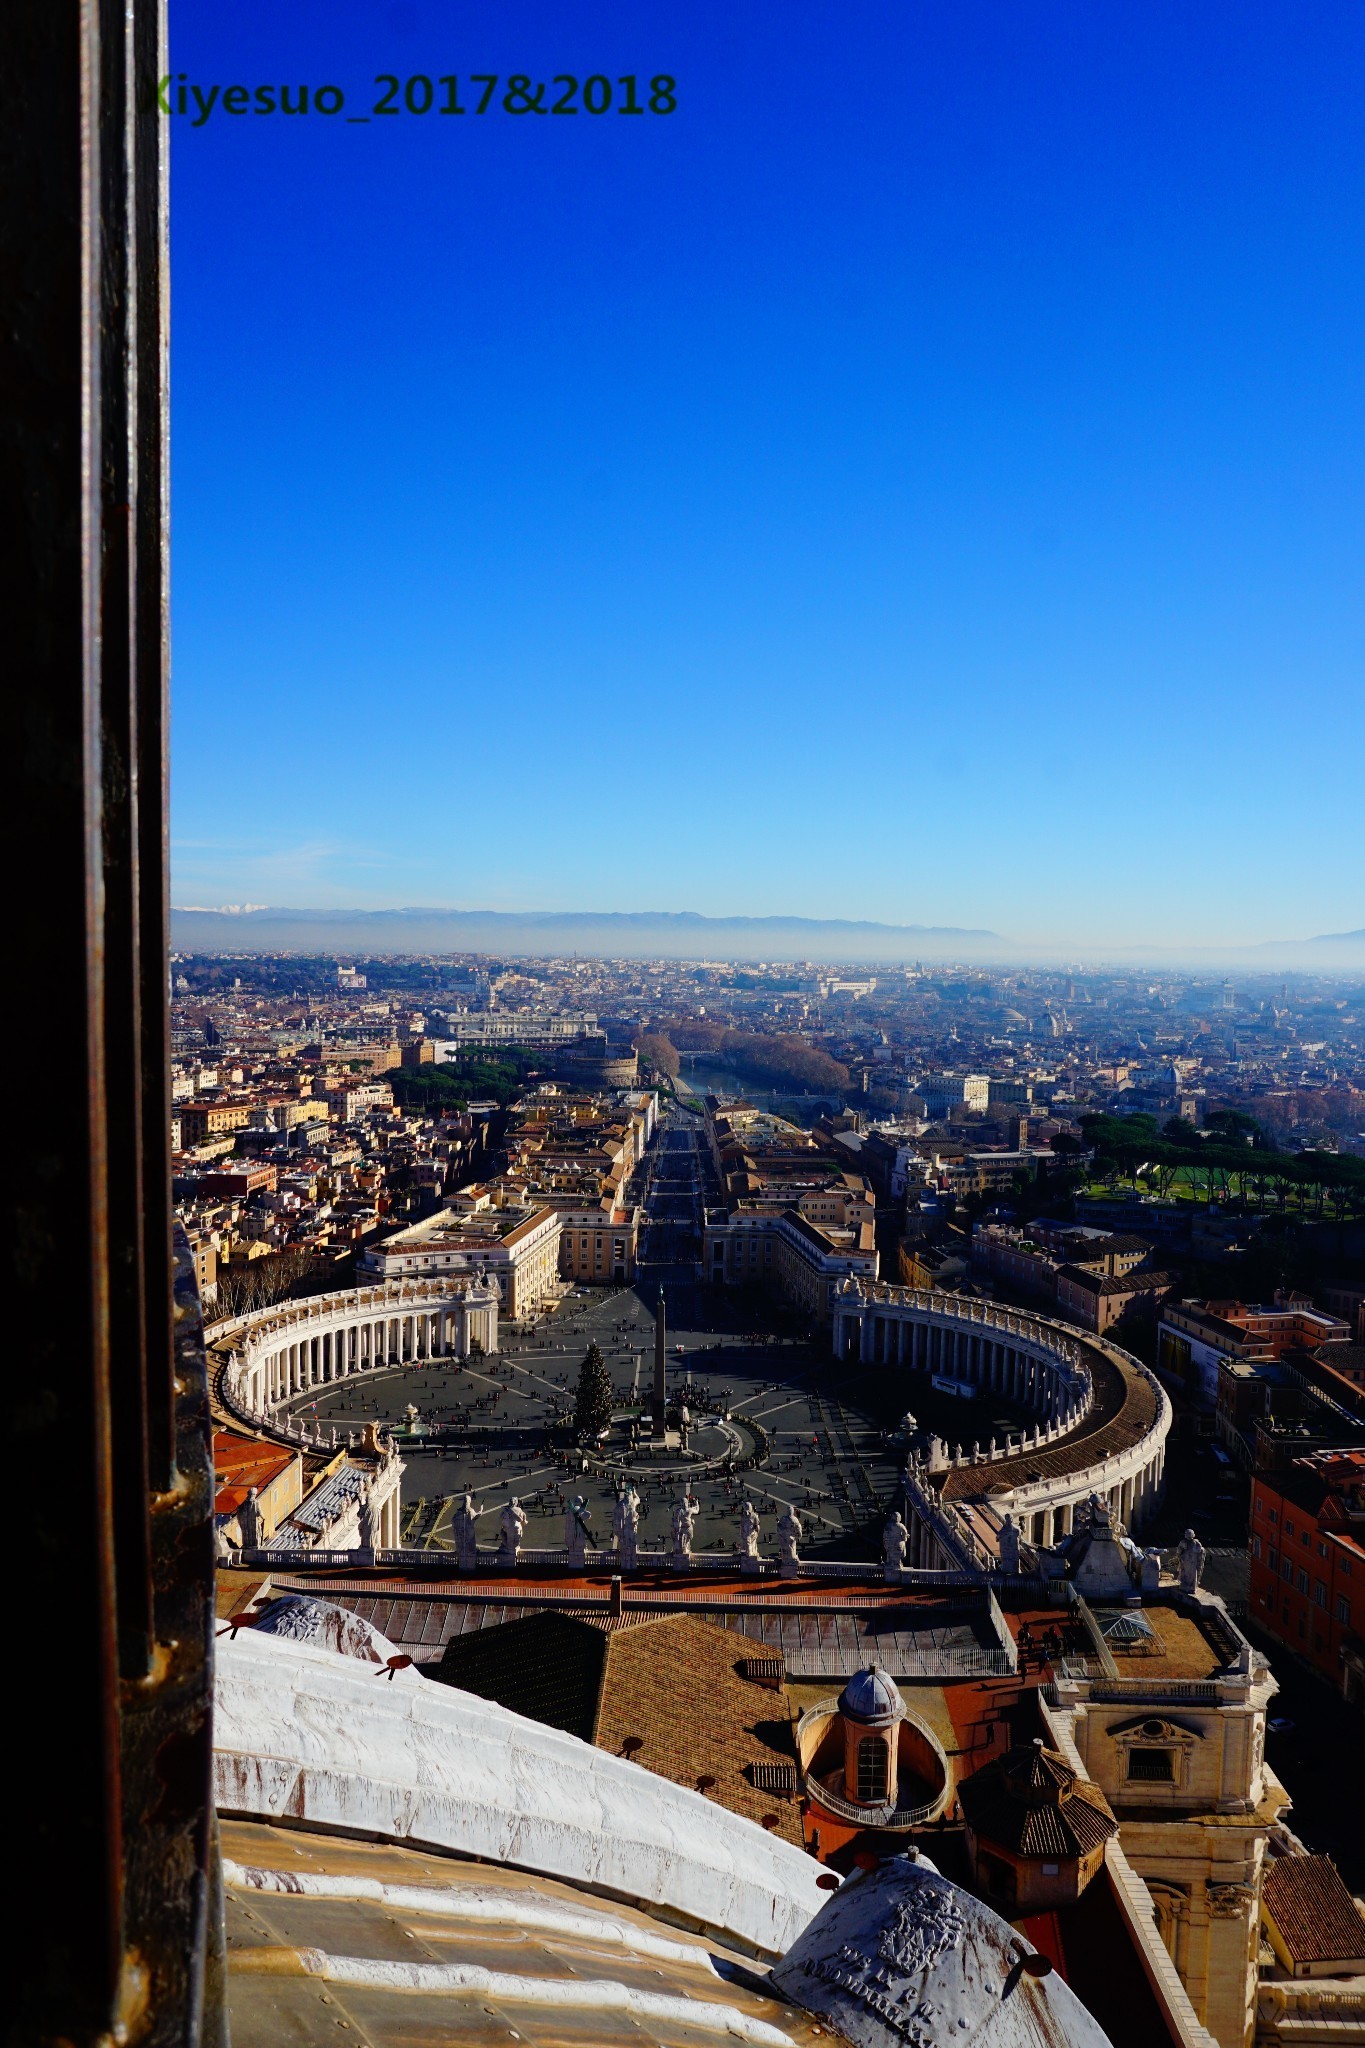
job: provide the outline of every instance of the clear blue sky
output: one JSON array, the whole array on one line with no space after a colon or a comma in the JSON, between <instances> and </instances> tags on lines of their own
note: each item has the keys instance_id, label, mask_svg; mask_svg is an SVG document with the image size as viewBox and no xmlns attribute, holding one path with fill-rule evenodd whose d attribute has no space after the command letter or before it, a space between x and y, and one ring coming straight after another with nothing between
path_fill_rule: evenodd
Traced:
<instances>
[{"instance_id":1,"label":"clear blue sky","mask_svg":"<svg viewBox=\"0 0 1365 2048\"><path fill-rule=\"evenodd\" d=\"M1365 7L1314 0L1086 0L631 0L631 4L172 0L172 65L198 85L341 85L343 115L172 117L174 892L177 903L631 909L859 916L1093 942L1258 940L1365 925ZM673 116L410 115L361 123L383 74L532 74L675 75Z\"/></svg>"}]
</instances>

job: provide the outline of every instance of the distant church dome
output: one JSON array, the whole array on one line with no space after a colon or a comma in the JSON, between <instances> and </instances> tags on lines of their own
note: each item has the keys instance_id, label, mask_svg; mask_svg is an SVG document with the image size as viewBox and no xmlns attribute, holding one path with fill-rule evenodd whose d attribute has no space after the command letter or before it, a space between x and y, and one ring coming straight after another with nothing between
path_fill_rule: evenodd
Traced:
<instances>
[{"instance_id":1,"label":"distant church dome","mask_svg":"<svg viewBox=\"0 0 1365 2048\"><path fill-rule=\"evenodd\" d=\"M838 1709L845 1718L870 1726L881 1726L902 1718L905 1712L903 1699L893 1679L877 1661L873 1660L861 1671L849 1680L839 1698Z\"/></svg>"}]
</instances>

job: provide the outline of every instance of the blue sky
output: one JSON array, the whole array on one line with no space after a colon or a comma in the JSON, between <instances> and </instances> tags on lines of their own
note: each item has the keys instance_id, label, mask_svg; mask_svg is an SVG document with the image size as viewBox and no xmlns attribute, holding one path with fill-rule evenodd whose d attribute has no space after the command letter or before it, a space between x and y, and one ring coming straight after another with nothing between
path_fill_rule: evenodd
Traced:
<instances>
[{"instance_id":1,"label":"blue sky","mask_svg":"<svg viewBox=\"0 0 1365 2048\"><path fill-rule=\"evenodd\" d=\"M1233 943L1365 925L1365 151L1365 12L1355 0L1115 5L1108 0L703 0L565 5L172 3L172 68L194 85L340 85L343 114L172 116L174 900L182 903L702 910L961 924L1044 941ZM475 74L676 76L675 114L372 117L376 78Z\"/></svg>"}]
</instances>

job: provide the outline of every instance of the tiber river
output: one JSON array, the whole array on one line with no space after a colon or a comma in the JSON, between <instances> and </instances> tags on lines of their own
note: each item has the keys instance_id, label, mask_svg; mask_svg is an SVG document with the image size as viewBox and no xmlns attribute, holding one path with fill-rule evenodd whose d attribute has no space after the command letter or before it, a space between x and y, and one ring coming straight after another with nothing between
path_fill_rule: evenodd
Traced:
<instances>
[{"instance_id":1,"label":"tiber river","mask_svg":"<svg viewBox=\"0 0 1365 2048\"><path fill-rule=\"evenodd\" d=\"M680 1086L699 1095L713 1093L722 1099L742 1097L756 1106L774 1111L796 1122L808 1125L823 1112L842 1108L848 1098L839 1090L813 1094L770 1088L747 1080L727 1067L683 1053Z\"/></svg>"}]
</instances>

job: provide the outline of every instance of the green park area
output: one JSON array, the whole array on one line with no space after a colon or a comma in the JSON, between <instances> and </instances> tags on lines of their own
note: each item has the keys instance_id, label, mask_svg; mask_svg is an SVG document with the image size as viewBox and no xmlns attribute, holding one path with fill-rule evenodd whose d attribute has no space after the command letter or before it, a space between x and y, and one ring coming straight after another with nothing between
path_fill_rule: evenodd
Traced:
<instances>
[{"instance_id":1,"label":"green park area","mask_svg":"<svg viewBox=\"0 0 1365 2048\"><path fill-rule=\"evenodd\" d=\"M472 1054L444 1064L391 1070L385 1077L392 1083L395 1101L404 1107L418 1109L428 1114L438 1114L443 1110L463 1111L469 1103L495 1101L503 1108L522 1090L531 1076L544 1070L544 1056L519 1048L501 1049L496 1057Z\"/></svg>"},{"instance_id":2,"label":"green park area","mask_svg":"<svg viewBox=\"0 0 1365 2048\"><path fill-rule=\"evenodd\" d=\"M1159 1127L1156 1118L1147 1114L1090 1116L1081 1120L1086 1142L1093 1150L1088 1192L1110 1196L1125 1188L1162 1200L1239 1206L1253 1212L1335 1220L1365 1214L1365 1159L1319 1150L1292 1153L1280 1151L1256 1121L1239 1110L1213 1112L1203 1132L1175 1118Z\"/></svg>"}]
</instances>

